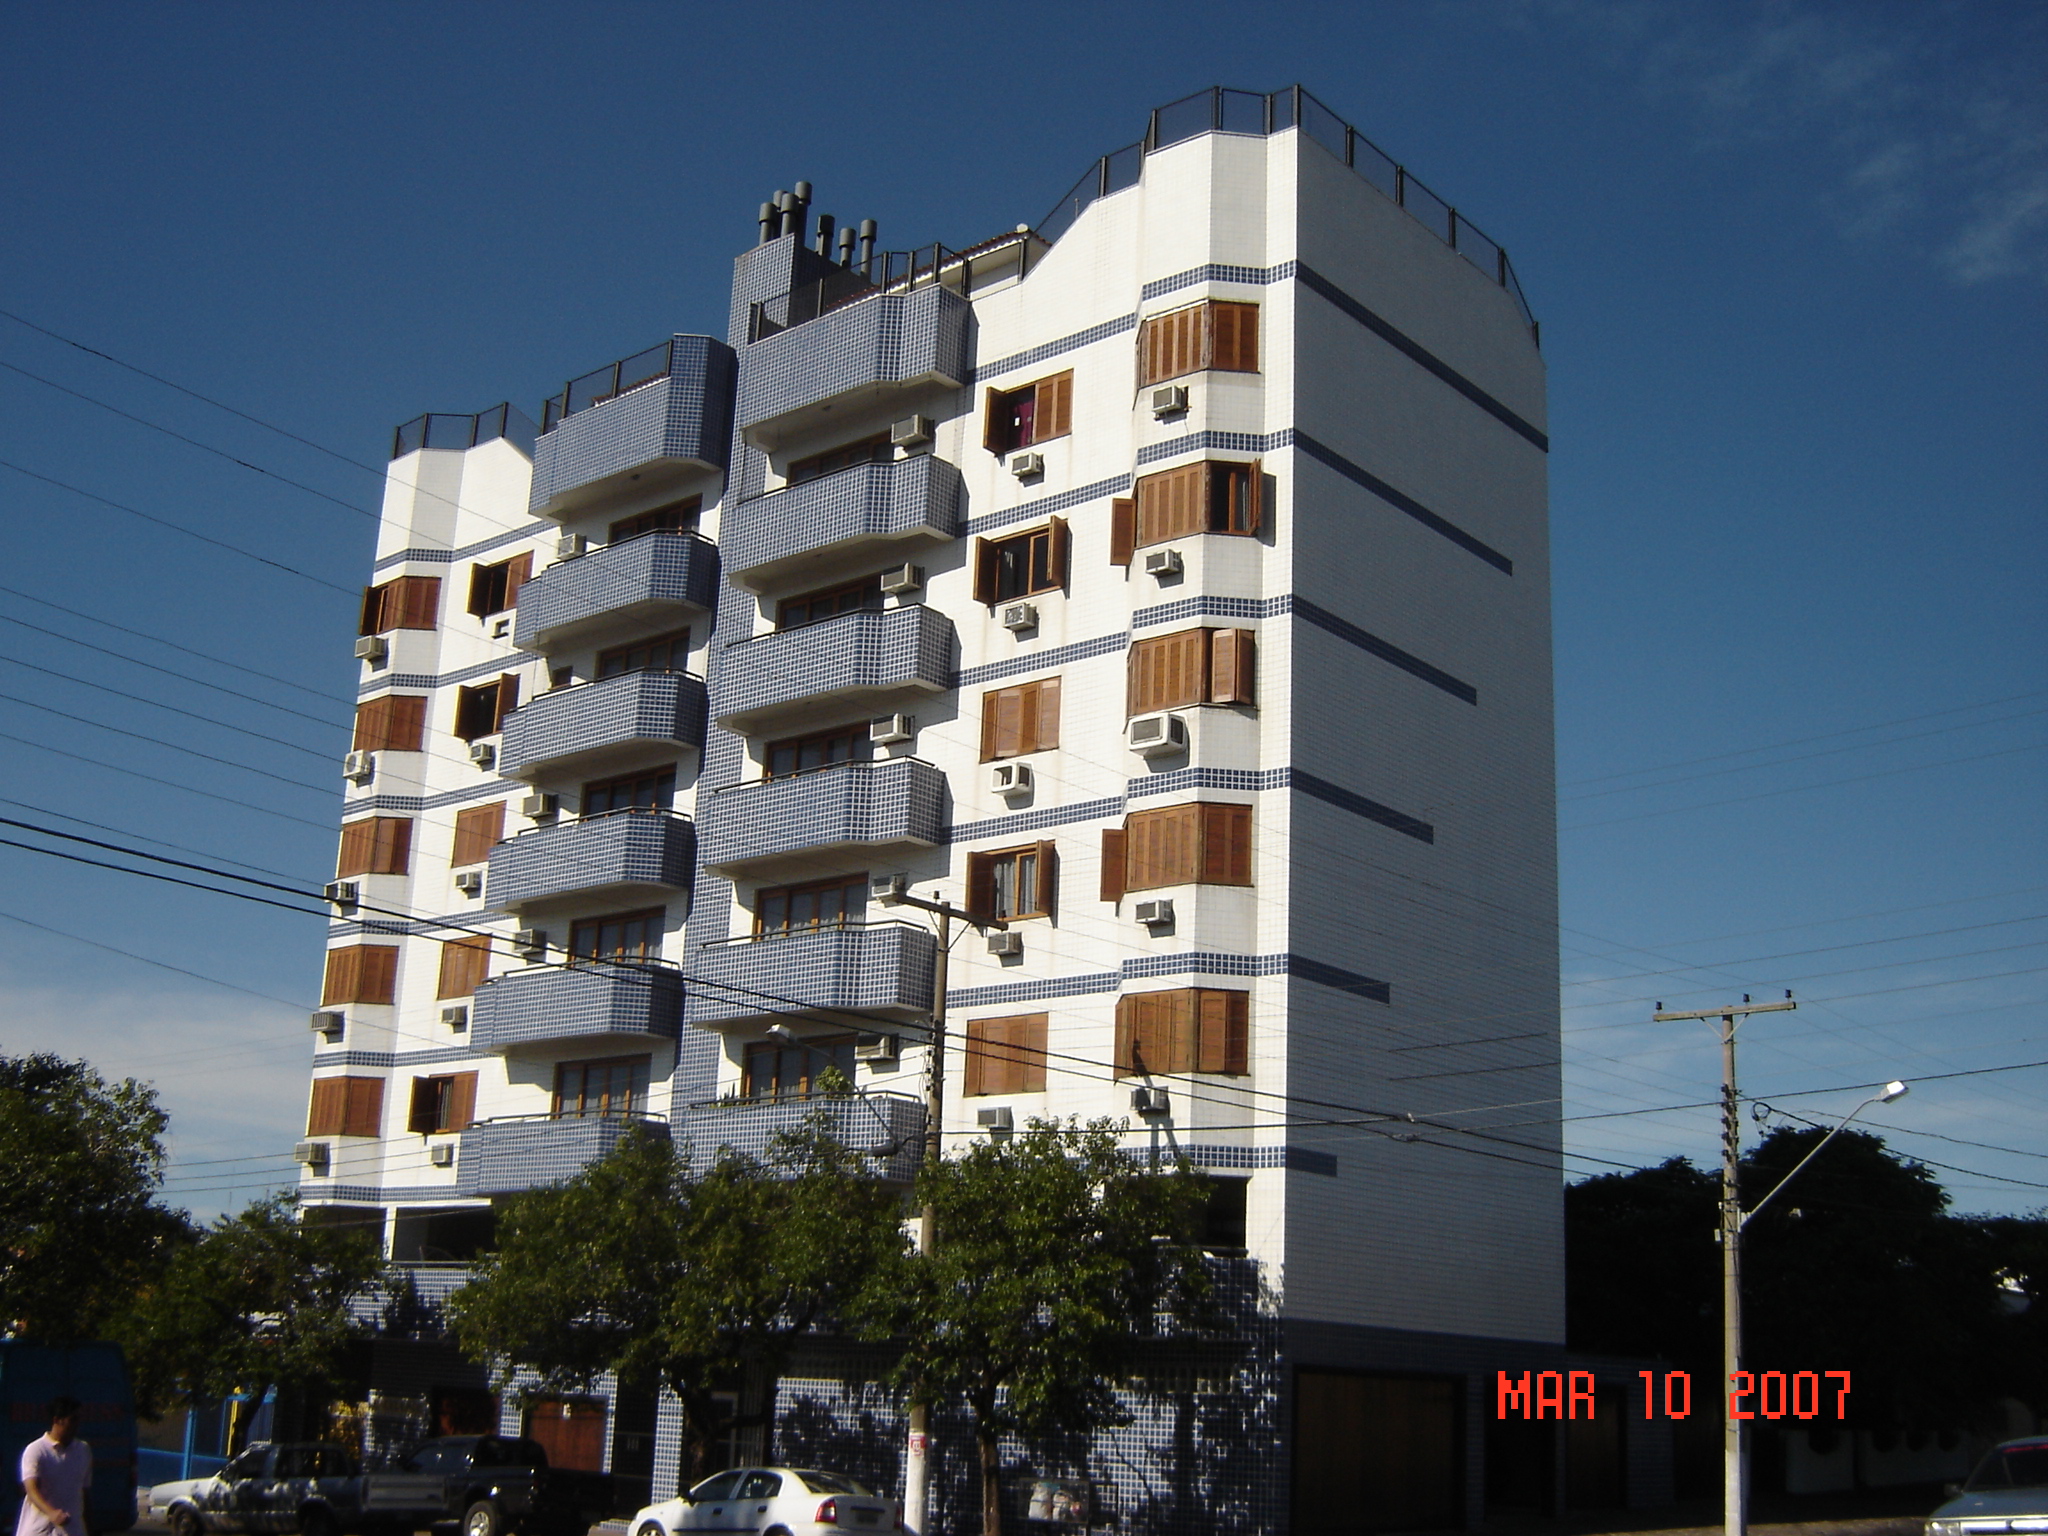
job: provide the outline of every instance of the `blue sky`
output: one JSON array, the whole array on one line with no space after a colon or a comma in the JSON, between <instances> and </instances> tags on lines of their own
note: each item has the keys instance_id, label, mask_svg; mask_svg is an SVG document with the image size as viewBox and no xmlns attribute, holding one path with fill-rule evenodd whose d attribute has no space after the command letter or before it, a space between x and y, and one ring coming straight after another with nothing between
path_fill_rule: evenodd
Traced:
<instances>
[{"instance_id":1,"label":"blue sky","mask_svg":"<svg viewBox=\"0 0 2048 1536\"><path fill-rule=\"evenodd\" d=\"M1939 1171L1963 1209L2033 1210L2048 1202L2048 1068L1936 1077L2048 1059L2047 667L2044 628L2044 277L2048 277L2048 12L2033 4L1600 0L1031 8L1001 26L967 7L81 4L14 8L0 78L11 126L0 178L0 308L291 430L299 444L0 318L0 517L0 814L88 832L60 812L316 884L331 866L355 612L390 428L420 411L538 404L566 378L677 330L722 332L729 258L751 241L756 203L802 176L840 218L878 217L885 245L970 242L1042 215L1096 155L1139 137L1147 109L1216 82L1266 90L1299 80L1510 249L1542 328L1551 386L1568 1139L1575 1174L1715 1147L1711 1112L1716 1068L1705 1027L1648 1025L1647 1012L1795 989L1805 1005L1749 1026L1744 1085L1786 1112L1841 1114L1882 1078L1919 1078L1912 1096L1865 1118ZM0 848L0 1050L54 1049L157 1082L175 1115L173 1193L202 1212L239 1202L290 1167L322 941L309 919ZM274 563L228 554L50 484L53 480L202 531ZM52 928L246 989L235 991L60 937ZM61 391L70 388L208 446L213 453Z\"/></svg>"}]
</instances>

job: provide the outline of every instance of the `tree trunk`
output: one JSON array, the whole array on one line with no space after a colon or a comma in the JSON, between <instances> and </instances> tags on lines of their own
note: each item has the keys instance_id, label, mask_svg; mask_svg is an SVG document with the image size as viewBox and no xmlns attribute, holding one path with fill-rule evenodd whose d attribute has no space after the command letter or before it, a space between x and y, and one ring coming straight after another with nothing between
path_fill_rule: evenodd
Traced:
<instances>
[{"instance_id":1,"label":"tree trunk","mask_svg":"<svg viewBox=\"0 0 2048 1536\"><path fill-rule=\"evenodd\" d=\"M976 1428L982 1508L982 1536L1001 1536L1002 1526L999 1443L996 1433L984 1423L978 1423Z\"/></svg>"}]
</instances>

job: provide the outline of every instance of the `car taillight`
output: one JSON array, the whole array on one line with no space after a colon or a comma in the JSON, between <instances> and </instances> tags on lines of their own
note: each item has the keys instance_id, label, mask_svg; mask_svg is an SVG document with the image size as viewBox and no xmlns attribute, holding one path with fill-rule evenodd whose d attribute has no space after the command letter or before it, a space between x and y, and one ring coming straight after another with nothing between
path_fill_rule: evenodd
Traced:
<instances>
[{"instance_id":1,"label":"car taillight","mask_svg":"<svg viewBox=\"0 0 2048 1536\"><path fill-rule=\"evenodd\" d=\"M837 1526L837 1513L836 1498L828 1498L819 1505L814 1516L814 1521L819 1525Z\"/></svg>"},{"instance_id":2,"label":"car taillight","mask_svg":"<svg viewBox=\"0 0 2048 1536\"><path fill-rule=\"evenodd\" d=\"M893 1524L895 1529L900 1531L906 1529L902 1510L901 1506L896 1506L895 1511Z\"/></svg>"}]
</instances>

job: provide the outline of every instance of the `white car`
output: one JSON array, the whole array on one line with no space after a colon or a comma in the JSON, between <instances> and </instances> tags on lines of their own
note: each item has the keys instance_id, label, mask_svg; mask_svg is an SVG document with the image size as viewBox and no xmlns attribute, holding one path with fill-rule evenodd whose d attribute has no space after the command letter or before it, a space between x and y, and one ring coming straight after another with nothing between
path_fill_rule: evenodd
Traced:
<instances>
[{"instance_id":1,"label":"white car","mask_svg":"<svg viewBox=\"0 0 2048 1536\"><path fill-rule=\"evenodd\" d=\"M632 1536L670 1536L674 1533L705 1532L751 1533L755 1536L840 1536L847 1531L896 1531L902 1528L899 1506L845 1474L804 1468L748 1467L718 1473L698 1484L685 1495L641 1509L632 1520Z\"/></svg>"}]
</instances>

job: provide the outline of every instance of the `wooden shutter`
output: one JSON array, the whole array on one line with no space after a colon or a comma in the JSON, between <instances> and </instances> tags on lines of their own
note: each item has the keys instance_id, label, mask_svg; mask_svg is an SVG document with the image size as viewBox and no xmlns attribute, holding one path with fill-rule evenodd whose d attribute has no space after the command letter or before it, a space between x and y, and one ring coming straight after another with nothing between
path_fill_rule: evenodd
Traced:
<instances>
[{"instance_id":1,"label":"wooden shutter","mask_svg":"<svg viewBox=\"0 0 2048 1536\"><path fill-rule=\"evenodd\" d=\"M988 1093L988 1061L985 1046L987 1020L970 1020L966 1028L966 1046L963 1069L963 1097L973 1097Z\"/></svg>"},{"instance_id":2,"label":"wooden shutter","mask_svg":"<svg viewBox=\"0 0 2048 1536\"><path fill-rule=\"evenodd\" d=\"M1132 563L1136 541L1136 502L1131 498L1113 498L1111 504L1110 549L1109 559L1112 565L1128 567Z\"/></svg>"},{"instance_id":3,"label":"wooden shutter","mask_svg":"<svg viewBox=\"0 0 2048 1536\"><path fill-rule=\"evenodd\" d=\"M428 699L423 695L385 695L383 702L388 706L381 749L395 751L424 751L424 737Z\"/></svg>"},{"instance_id":4,"label":"wooden shutter","mask_svg":"<svg viewBox=\"0 0 2048 1536\"><path fill-rule=\"evenodd\" d=\"M1258 372L1258 305L1254 303L1212 301L1209 305L1209 354L1206 366L1216 370Z\"/></svg>"},{"instance_id":5,"label":"wooden shutter","mask_svg":"<svg viewBox=\"0 0 2048 1536\"><path fill-rule=\"evenodd\" d=\"M1126 869L1126 831L1122 828L1103 828L1101 844L1101 866L1099 880L1099 899L1106 902L1120 902L1127 890Z\"/></svg>"},{"instance_id":6,"label":"wooden shutter","mask_svg":"<svg viewBox=\"0 0 2048 1536\"><path fill-rule=\"evenodd\" d=\"M1071 556L1071 539L1069 523L1065 519L1054 517L1050 519L1048 537L1048 565L1053 584L1062 589L1068 588Z\"/></svg>"},{"instance_id":7,"label":"wooden shutter","mask_svg":"<svg viewBox=\"0 0 2048 1536\"><path fill-rule=\"evenodd\" d=\"M1175 989L1156 995L1162 1016L1162 1024L1167 1035L1165 1071L1178 1073L1192 1072L1196 1067L1199 1025L1198 996L1196 989Z\"/></svg>"},{"instance_id":8,"label":"wooden shutter","mask_svg":"<svg viewBox=\"0 0 2048 1536\"><path fill-rule=\"evenodd\" d=\"M1199 1019L1198 1055L1195 1070L1228 1074L1243 1074L1247 1069L1248 1047L1248 992L1200 988L1195 994Z\"/></svg>"},{"instance_id":9,"label":"wooden shutter","mask_svg":"<svg viewBox=\"0 0 2048 1536\"><path fill-rule=\"evenodd\" d=\"M432 1077L414 1077L411 1083L406 1128L411 1134L426 1134L438 1129L440 1090L438 1085L446 1080Z\"/></svg>"},{"instance_id":10,"label":"wooden shutter","mask_svg":"<svg viewBox=\"0 0 2048 1536\"><path fill-rule=\"evenodd\" d=\"M1035 389L1033 443L1070 434L1073 373L1069 370L1037 383Z\"/></svg>"},{"instance_id":11,"label":"wooden shutter","mask_svg":"<svg viewBox=\"0 0 2048 1536\"><path fill-rule=\"evenodd\" d=\"M1263 520L1263 482L1262 461L1253 461L1249 468L1247 527L1242 531L1247 535L1256 535L1261 531Z\"/></svg>"},{"instance_id":12,"label":"wooden shutter","mask_svg":"<svg viewBox=\"0 0 2048 1536\"><path fill-rule=\"evenodd\" d=\"M1034 731L1026 739L1033 744L1025 750L1051 750L1059 745L1061 701L1061 681L1057 675L1026 686L1035 699L1033 715Z\"/></svg>"},{"instance_id":13,"label":"wooden shutter","mask_svg":"<svg viewBox=\"0 0 2048 1536\"><path fill-rule=\"evenodd\" d=\"M360 703L357 707L351 751L382 750L387 729L389 696L384 696Z\"/></svg>"},{"instance_id":14,"label":"wooden shutter","mask_svg":"<svg viewBox=\"0 0 2048 1536\"><path fill-rule=\"evenodd\" d=\"M342 1079L345 1089L342 1123L339 1133L344 1136L377 1137L381 1132L384 1086L383 1078L346 1077Z\"/></svg>"},{"instance_id":15,"label":"wooden shutter","mask_svg":"<svg viewBox=\"0 0 2048 1536\"><path fill-rule=\"evenodd\" d=\"M519 678L512 674L505 674L500 677L497 690L492 732L501 731L507 716L517 708L519 693Z\"/></svg>"},{"instance_id":16,"label":"wooden shutter","mask_svg":"<svg viewBox=\"0 0 2048 1536\"><path fill-rule=\"evenodd\" d=\"M487 977L491 951L488 937L476 936L442 943L436 999L444 999L470 996Z\"/></svg>"},{"instance_id":17,"label":"wooden shutter","mask_svg":"<svg viewBox=\"0 0 2048 1536\"><path fill-rule=\"evenodd\" d=\"M1057 847L1052 841L1041 841L1035 844L1036 872L1035 890L1031 894L1031 912L1048 915L1053 912L1057 886Z\"/></svg>"},{"instance_id":18,"label":"wooden shutter","mask_svg":"<svg viewBox=\"0 0 2048 1536\"><path fill-rule=\"evenodd\" d=\"M508 609L516 608L520 588L532 577L533 553L527 552L513 557L507 564L504 606Z\"/></svg>"},{"instance_id":19,"label":"wooden shutter","mask_svg":"<svg viewBox=\"0 0 2048 1536\"><path fill-rule=\"evenodd\" d=\"M1208 632L1211 646L1208 697L1212 703L1254 703L1254 632L1242 629L1216 629Z\"/></svg>"},{"instance_id":20,"label":"wooden shutter","mask_svg":"<svg viewBox=\"0 0 2048 1536\"><path fill-rule=\"evenodd\" d=\"M474 1070L455 1074L451 1077L444 1130L455 1131L467 1128L474 1120L479 1074Z\"/></svg>"},{"instance_id":21,"label":"wooden shutter","mask_svg":"<svg viewBox=\"0 0 2048 1536\"><path fill-rule=\"evenodd\" d=\"M1201 366L1203 305L1197 304L1149 320L1145 323L1141 348L1143 373L1140 384L1152 384L1194 371Z\"/></svg>"},{"instance_id":22,"label":"wooden shutter","mask_svg":"<svg viewBox=\"0 0 2048 1536\"><path fill-rule=\"evenodd\" d=\"M1199 879L1197 853L1199 817L1203 807L1196 803L1137 813L1127 817L1128 857L1127 890L1140 890L1195 882Z\"/></svg>"},{"instance_id":23,"label":"wooden shutter","mask_svg":"<svg viewBox=\"0 0 2048 1536\"><path fill-rule=\"evenodd\" d=\"M997 599L999 560L996 541L977 537L974 547L974 574L973 597L975 601L992 605Z\"/></svg>"},{"instance_id":24,"label":"wooden shutter","mask_svg":"<svg viewBox=\"0 0 2048 1536\"><path fill-rule=\"evenodd\" d=\"M374 857L377 818L371 817L342 823L339 850L336 867L336 878L345 878L366 873L371 869Z\"/></svg>"},{"instance_id":25,"label":"wooden shutter","mask_svg":"<svg viewBox=\"0 0 2048 1536\"><path fill-rule=\"evenodd\" d=\"M994 915L994 870L996 856L984 853L969 853L967 861L967 910L976 917L986 918Z\"/></svg>"},{"instance_id":26,"label":"wooden shutter","mask_svg":"<svg viewBox=\"0 0 2048 1536\"><path fill-rule=\"evenodd\" d=\"M387 945L356 945L328 950L323 988L323 1005L342 1003L364 1003L387 1004L394 1002L398 947Z\"/></svg>"},{"instance_id":27,"label":"wooden shutter","mask_svg":"<svg viewBox=\"0 0 2048 1536\"><path fill-rule=\"evenodd\" d=\"M435 577L402 576L389 585L396 589L396 614L386 613L385 618L396 618L392 627L430 630L436 627L440 601L441 578Z\"/></svg>"},{"instance_id":28,"label":"wooden shutter","mask_svg":"<svg viewBox=\"0 0 2048 1536\"><path fill-rule=\"evenodd\" d=\"M1009 412L1007 408L1008 394L990 387L986 395L984 429L984 449L997 455L1007 452L1009 447Z\"/></svg>"},{"instance_id":29,"label":"wooden shutter","mask_svg":"<svg viewBox=\"0 0 2048 1536\"><path fill-rule=\"evenodd\" d=\"M366 636L379 633L388 626L384 623L385 599L388 587L384 585L375 585L364 588L360 616L359 633Z\"/></svg>"},{"instance_id":30,"label":"wooden shutter","mask_svg":"<svg viewBox=\"0 0 2048 1536\"><path fill-rule=\"evenodd\" d=\"M492 611L489 589L492 583L492 574L496 568L493 564L478 563L472 565L466 610L473 616L483 617Z\"/></svg>"},{"instance_id":31,"label":"wooden shutter","mask_svg":"<svg viewBox=\"0 0 2048 1536\"><path fill-rule=\"evenodd\" d=\"M1200 462L1142 477L1136 483L1136 544L1140 547L1205 531L1208 526L1208 463Z\"/></svg>"},{"instance_id":32,"label":"wooden shutter","mask_svg":"<svg viewBox=\"0 0 2048 1536\"><path fill-rule=\"evenodd\" d=\"M1025 733L1026 696L1030 685L989 691L983 695L983 762L1015 756L1030 750Z\"/></svg>"},{"instance_id":33,"label":"wooden shutter","mask_svg":"<svg viewBox=\"0 0 2048 1536\"><path fill-rule=\"evenodd\" d=\"M490 805L469 808L458 812L455 818L451 868L483 862L487 859L490 851L503 837L505 802L494 802Z\"/></svg>"},{"instance_id":34,"label":"wooden shutter","mask_svg":"<svg viewBox=\"0 0 2048 1536\"><path fill-rule=\"evenodd\" d=\"M391 817L377 817L371 819L375 829L371 864L365 873L408 874L411 837L413 825L411 818Z\"/></svg>"},{"instance_id":35,"label":"wooden shutter","mask_svg":"<svg viewBox=\"0 0 2048 1536\"><path fill-rule=\"evenodd\" d=\"M1136 1012L1134 1007L1135 997L1125 996L1119 998L1116 1011L1116 1022L1113 1061L1113 1077L1123 1077L1135 1074Z\"/></svg>"},{"instance_id":36,"label":"wooden shutter","mask_svg":"<svg viewBox=\"0 0 2048 1536\"><path fill-rule=\"evenodd\" d=\"M346 1078L336 1076L313 1079L306 1134L312 1136L338 1135L342 1129Z\"/></svg>"},{"instance_id":37,"label":"wooden shutter","mask_svg":"<svg viewBox=\"0 0 2048 1536\"><path fill-rule=\"evenodd\" d=\"M1139 641L1130 649L1127 710L1132 715L1206 702L1207 696L1209 630L1196 629Z\"/></svg>"},{"instance_id":38,"label":"wooden shutter","mask_svg":"<svg viewBox=\"0 0 2048 1536\"><path fill-rule=\"evenodd\" d=\"M1203 804L1198 807L1201 817L1201 844L1198 873L1193 877L1203 883L1243 885L1252 885L1251 850L1251 805Z\"/></svg>"}]
</instances>

